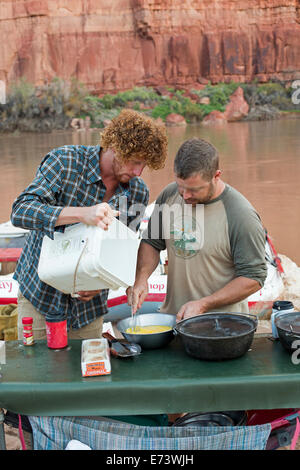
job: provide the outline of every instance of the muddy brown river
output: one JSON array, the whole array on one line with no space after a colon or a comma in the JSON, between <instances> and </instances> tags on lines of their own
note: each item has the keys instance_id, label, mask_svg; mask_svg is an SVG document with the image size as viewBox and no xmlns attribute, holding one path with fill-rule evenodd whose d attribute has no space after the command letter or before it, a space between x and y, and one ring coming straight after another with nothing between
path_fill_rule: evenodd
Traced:
<instances>
[{"instance_id":1,"label":"muddy brown river","mask_svg":"<svg viewBox=\"0 0 300 470\"><path fill-rule=\"evenodd\" d=\"M186 127L168 128L169 144L169 155L165 169L158 171L145 170L143 176L150 189L151 202L155 199L163 187L173 180L173 160L177 150L184 140L196 136L210 141L217 147L220 153L221 167L223 180L236 188L248 198L260 214L264 225L273 239L277 251L286 255L300 266L300 119L285 119L272 121L241 123L232 123L219 127L205 127L201 125L190 125ZM9 220L11 205L15 198L32 179L39 163L45 154L53 148L68 144L96 145L99 141L99 132L95 131L71 132L57 132L50 134L0 135L0 173L1 177L0 192L1 203L0 208L0 223Z\"/></svg>"}]
</instances>

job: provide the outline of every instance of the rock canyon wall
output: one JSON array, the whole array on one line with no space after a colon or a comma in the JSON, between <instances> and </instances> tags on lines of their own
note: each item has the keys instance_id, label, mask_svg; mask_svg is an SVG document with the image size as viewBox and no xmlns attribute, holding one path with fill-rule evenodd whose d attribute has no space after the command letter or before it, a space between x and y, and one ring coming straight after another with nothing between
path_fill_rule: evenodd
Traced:
<instances>
[{"instance_id":1,"label":"rock canyon wall","mask_svg":"<svg viewBox=\"0 0 300 470\"><path fill-rule=\"evenodd\" d=\"M164 85L190 87L205 83L209 80L213 83L234 80L242 82L254 80L265 81L275 78L286 81L290 81L300 77L300 0L51 0L0 0L0 79L8 84L17 78L24 77L37 85L56 77L67 79L74 77L88 86L90 90L99 93L121 90L143 85Z\"/></svg>"}]
</instances>

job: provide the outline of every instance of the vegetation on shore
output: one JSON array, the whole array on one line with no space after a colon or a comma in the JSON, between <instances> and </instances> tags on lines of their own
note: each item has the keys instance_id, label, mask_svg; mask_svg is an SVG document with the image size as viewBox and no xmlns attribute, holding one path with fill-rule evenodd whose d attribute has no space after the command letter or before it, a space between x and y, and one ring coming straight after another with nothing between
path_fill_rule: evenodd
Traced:
<instances>
[{"instance_id":1,"label":"vegetation on shore","mask_svg":"<svg viewBox=\"0 0 300 470\"><path fill-rule=\"evenodd\" d=\"M75 118L84 120L88 119L90 128L101 128L124 108L129 107L144 113L155 118L161 118L164 122L168 115L174 113L183 116L188 123L201 122L206 115L215 110L223 112L233 92L240 86L243 90L245 99L248 103L250 108L248 119L272 119L282 112L289 111L300 112L300 106L292 103L292 95L295 90L279 82L272 82L263 84L255 83L248 84L232 82L227 84L221 83L214 85L208 84L200 90L191 89L187 91L168 87L136 87L130 90L113 94L107 94L101 97L91 94L85 86L74 80L67 82L56 77L47 85L35 87L24 79L11 85L6 100L6 104L0 105L0 132L28 131L33 132L50 132L56 129L68 129Z\"/></svg>"}]
</instances>

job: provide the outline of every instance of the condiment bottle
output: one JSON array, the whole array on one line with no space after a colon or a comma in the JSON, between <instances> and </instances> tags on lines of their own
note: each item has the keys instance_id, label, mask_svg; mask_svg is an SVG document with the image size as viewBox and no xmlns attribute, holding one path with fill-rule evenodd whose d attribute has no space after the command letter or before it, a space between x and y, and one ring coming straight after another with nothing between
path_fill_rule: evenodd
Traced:
<instances>
[{"instance_id":1,"label":"condiment bottle","mask_svg":"<svg viewBox=\"0 0 300 470\"><path fill-rule=\"evenodd\" d=\"M47 342L47 346L51 349L62 349L68 346L67 324L67 319L63 316L55 312L49 312L46 316L46 326Z\"/></svg>"},{"instance_id":2,"label":"condiment bottle","mask_svg":"<svg viewBox=\"0 0 300 470\"><path fill-rule=\"evenodd\" d=\"M23 330L23 344L26 346L30 346L34 345L34 340L32 327L33 325L33 318L31 317L24 317L22 318Z\"/></svg>"}]
</instances>

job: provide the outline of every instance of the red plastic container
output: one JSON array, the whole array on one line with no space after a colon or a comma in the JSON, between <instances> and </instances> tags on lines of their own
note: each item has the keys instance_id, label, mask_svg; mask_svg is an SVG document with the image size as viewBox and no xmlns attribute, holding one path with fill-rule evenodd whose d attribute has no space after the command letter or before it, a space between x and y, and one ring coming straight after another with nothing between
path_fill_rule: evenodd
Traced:
<instances>
[{"instance_id":1,"label":"red plastic container","mask_svg":"<svg viewBox=\"0 0 300 470\"><path fill-rule=\"evenodd\" d=\"M47 343L48 347L52 349L60 349L64 348L68 345L67 326L67 320L61 320L63 321L53 322L46 321L46 325Z\"/></svg>"}]
</instances>

